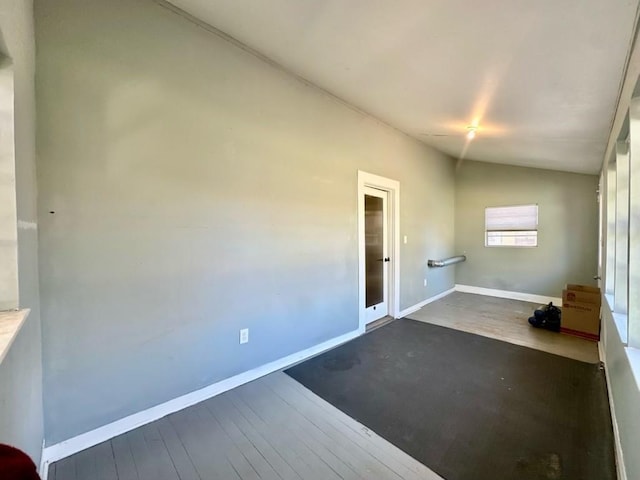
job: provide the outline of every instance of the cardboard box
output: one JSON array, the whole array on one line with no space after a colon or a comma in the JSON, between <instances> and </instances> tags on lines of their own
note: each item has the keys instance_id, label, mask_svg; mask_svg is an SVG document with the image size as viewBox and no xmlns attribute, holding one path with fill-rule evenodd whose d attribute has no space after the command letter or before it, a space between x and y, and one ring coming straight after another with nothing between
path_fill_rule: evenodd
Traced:
<instances>
[{"instance_id":1,"label":"cardboard box","mask_svg":"<svg viewBox=\"0 0 640 480\"><path fill-rule=\"evenodd\" d=\"M563 292L563 302L573 302L594 304L601 305L601 292L599 288L595 287L571 284L567 284Z\"/></svg>"},{"instance_id":2,"label":"cardboard box","mask_svg":"<svg viewBox=\"0 0 640 480\"><path fill-rule=\"evenodd\" d=\"M561 326L561 332L567 334L585 338L594 341L598 341L600 336L600 319L601 295L600 288L581 285L568 284L564 290L562 296L563 300Z\"/></svg>"}]
</instances>

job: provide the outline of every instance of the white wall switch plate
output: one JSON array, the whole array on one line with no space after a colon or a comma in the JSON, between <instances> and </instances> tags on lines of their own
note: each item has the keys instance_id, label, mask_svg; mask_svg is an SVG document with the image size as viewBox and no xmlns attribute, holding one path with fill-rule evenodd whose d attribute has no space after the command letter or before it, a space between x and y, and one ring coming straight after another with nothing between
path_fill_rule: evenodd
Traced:
<instances>
[{"instance_id":1,"label":"white wall switch plate","mask_svg":"<svg viewBox=\"0 0 640 480\"><path fill-rule=\"evenodd\" d=\"M426 288L427 284L427 280L425 277L424 281L424 285Z\"/></svg>"},{"instance_id":2,"label":"white wall switch plate","mask_svg":"<svg viewBox=\"0 0 640 480\"><path fill-rule=\"evenodd\" d=\"M407 239L408 241L407 235L404 235L403 240L404 240L404 244L407 244Z\"/></svg>"}]
</instances>

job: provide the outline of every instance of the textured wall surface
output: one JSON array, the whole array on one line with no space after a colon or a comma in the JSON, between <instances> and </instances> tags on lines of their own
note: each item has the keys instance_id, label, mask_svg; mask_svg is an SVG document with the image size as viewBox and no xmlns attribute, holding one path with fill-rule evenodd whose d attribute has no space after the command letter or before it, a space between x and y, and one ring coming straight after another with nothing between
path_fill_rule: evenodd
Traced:
<instances>
[{"instance_id":1,"label":"textured wall surface","mask_svg":"<svg viewBox=\"0 0 640 480\"><path fill-rule=\"evenodd\" d=\"M426 259L454 254L454 167L453 160L358 112L151 1L36 0L39 208L47 444L55 443L358 328L357 170L363 170L401 182L401 233L409 242L401 246L401 309L412 305L454 286L454 269L426 270ZM238 345L238 330L250 328L250 343Z\"/></svg>"}]
</instances>

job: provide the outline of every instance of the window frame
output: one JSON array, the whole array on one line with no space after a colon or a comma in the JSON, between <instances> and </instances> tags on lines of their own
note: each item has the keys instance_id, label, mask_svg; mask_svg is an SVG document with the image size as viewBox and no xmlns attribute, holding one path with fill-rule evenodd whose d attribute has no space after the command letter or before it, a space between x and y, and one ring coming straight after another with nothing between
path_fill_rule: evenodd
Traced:
<instances>
[{"instance_id":1,"label":"window frame","mask_svg":"<svg viewBox=\"0 0 640 480\"><path fill-rule=\"evenodd\" d=\"M485 207L484 212L484 246L487 248L537 248L539 245L539 238L538 234L539 228L539 205L536 203L529 203L527 204L492 206ZM487 221L489 210L512 208L529 208L534 206L536 219L535 224L535 230L529 229L508 229L498 230L488 228ZM497 245L493 244L489 244L489 233L503 233L527 233L531 236L535 236L535 245L507 245L503 244Z\"/></svg>"}]
</instances>

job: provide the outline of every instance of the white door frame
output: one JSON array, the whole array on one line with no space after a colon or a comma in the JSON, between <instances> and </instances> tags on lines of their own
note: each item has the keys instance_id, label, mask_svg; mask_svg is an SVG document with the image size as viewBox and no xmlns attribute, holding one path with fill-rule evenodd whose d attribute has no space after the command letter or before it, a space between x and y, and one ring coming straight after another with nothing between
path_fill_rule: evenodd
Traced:
<instances>
[{"instance_id":1,"label":"white door frame","mask_svg":"<svg viewBox=\"0 0 640 480\"><path fill-rule=\"evenodd\" d=\"M359 287L358 291L359 313L359 329L362 334L366 330L365 299L366 294L365 285L366 278L365 271L365 247L364 216L365 208L364 201L365 187L371 187L388 192L388 204L389 246L388 250L390 254L389 279L388 283L389 287L389 315L395 318L399 316L400 306L399 298L400 290L399 286L400 272L400 231L399 227L400 211L400 182L359 170L358 177L357 219L358 223L358 255L359 273L358 277Z\"/></svg>"}]
</instances>

